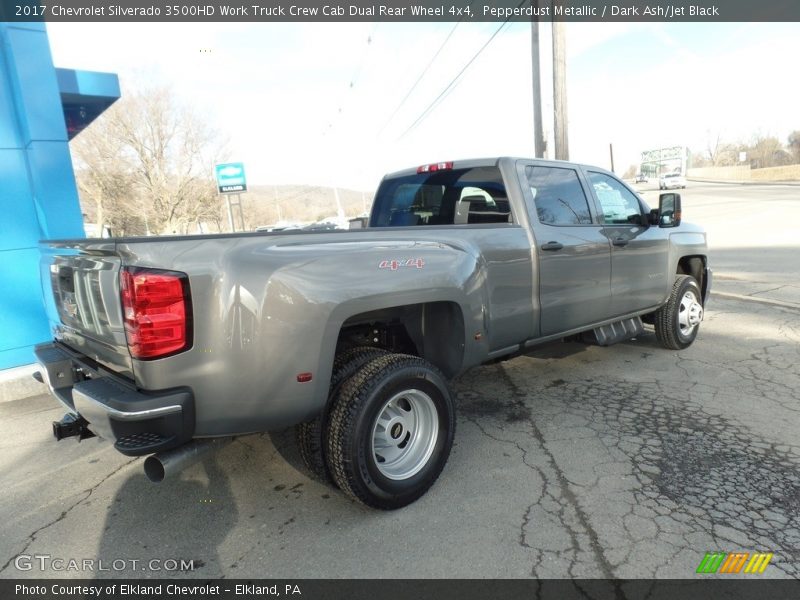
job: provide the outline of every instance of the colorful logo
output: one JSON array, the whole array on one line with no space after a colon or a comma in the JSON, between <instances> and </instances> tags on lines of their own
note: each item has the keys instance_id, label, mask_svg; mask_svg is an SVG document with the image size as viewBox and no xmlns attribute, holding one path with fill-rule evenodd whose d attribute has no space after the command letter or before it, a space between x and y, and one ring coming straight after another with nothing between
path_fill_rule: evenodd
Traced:
<instances>
[{"instance_id":1,"label":"colorful logo","mask_svg":"<svg viewBox=\"0 0 800 600\"><path fill-rule=\"evenodd\" d=\"M744 552L736 553L714 552L707 552L695 572L703 574L711 574L715 573L728 574L737 574L741 573L750 574L760 574L764 572L774 555L773 553L752 553Z\"/></svg>"}]
</instances>

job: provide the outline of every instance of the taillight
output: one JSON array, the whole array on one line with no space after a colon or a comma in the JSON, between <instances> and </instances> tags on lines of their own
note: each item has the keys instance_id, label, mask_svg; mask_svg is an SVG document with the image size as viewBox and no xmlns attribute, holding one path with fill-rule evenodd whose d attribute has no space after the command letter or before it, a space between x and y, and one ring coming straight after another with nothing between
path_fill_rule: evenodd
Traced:
<instances>
[{"instance_id":1,"label":"taillight","mask_svg":"<svg viewBox=\"0 0 800 600\"><path fill-rule=\"evenodd\" d=\"M418 167L417 172L418 174L441 171L442 170L449 170L453 168L453 161L447 162L442 162L425 165Z\"/></svg>"},{"instance_id":2,"label":"taillight","mask_svg":"<svg viewBox=\"0 0 800 600\"><path fill-rule=\"evenodd\" d=\"M191 347L191 307L188 278L185 273L152 269L124 267L121 271L120 282L124 324L128 346L132 357L145 360L159 358L178 353Z\"/></svg>"}]
</instances>

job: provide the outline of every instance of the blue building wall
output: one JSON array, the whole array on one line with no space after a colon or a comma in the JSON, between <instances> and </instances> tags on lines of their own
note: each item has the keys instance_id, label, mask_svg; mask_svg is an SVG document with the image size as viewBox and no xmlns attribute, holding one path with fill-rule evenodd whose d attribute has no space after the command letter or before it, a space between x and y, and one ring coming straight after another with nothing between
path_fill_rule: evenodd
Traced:
<instances>
[{"instance_id":1,"label":"blue building wall","mask_svg":"<svg viewBox=\"0 0 800 600\"><path fill-rule=\"evenodd\" d=\"M32 346L51 337L44 311L38 265L39 259L38 244L39 239L84 237L83 223L69 150L64 109L44 23L0 23L0 369L33 362ZM112 75L117 91L115 99L119 96L117 77Z\"/></svg>"}]
</instances>

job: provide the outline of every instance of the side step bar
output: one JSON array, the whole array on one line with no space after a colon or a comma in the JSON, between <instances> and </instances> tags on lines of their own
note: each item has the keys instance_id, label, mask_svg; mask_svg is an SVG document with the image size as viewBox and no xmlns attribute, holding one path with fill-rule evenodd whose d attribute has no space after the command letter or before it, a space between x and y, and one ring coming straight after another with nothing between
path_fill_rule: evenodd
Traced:
<instances>
[{"instance_id":1,"label":"side step bar","mask_svg":"<svg viewBox=\"0 0 800 600\"><path fill-rule=\"evenodd\" d=\"M593 330L582 334L582 340L587 343L596 344L600 346L608 346L639 336L645 331L641 317L637 316L612 323L596 328Z\"/></svg>"}]
</instances>

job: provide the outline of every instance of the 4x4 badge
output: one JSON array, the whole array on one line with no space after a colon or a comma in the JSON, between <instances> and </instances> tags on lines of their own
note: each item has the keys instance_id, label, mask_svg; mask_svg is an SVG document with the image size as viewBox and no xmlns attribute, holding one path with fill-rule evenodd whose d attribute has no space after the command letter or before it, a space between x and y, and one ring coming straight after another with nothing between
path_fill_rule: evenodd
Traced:
<instances>
[{"instance_id":1,"label":"4x4 badge","mask_svg":"<svg viewBox=\"0 0 800 600\"><path fill-rule=\"evenodd\" d=\"M411 258L413 259L391 260L384 260L379 263L379 269L390 269L391 271L395 271L402 267L415 267L419 270L425 266L425 262L423 258Z\"/></svg>"}]
</instances>

